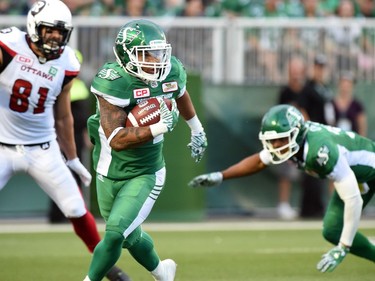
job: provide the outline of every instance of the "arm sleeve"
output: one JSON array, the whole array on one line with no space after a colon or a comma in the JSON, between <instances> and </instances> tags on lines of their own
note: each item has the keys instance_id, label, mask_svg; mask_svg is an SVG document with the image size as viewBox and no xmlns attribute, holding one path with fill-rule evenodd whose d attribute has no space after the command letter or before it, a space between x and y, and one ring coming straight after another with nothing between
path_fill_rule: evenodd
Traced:
<instances>
[{"instance_id":1,"label":"arm sleeve","mask_svg":"<svg viewBox=\"0 0 375 281\"><path fill-rule=\"evenodd\" d=\"M342 154L341 154L335 167L332 174L336 174L336 178L334 180L334 186L339 196L344 202L344 224L340 239L340 242L347 246L351 246L359 225L361 214L363 201L359 190L357 181L354 174L346 160Z\"/></svg>"},{"instance_id":2,"label":"arm sleeve","mask_svg":"<svg viewBox=\"0 0 375 281\"><path fill-rule=\"evenodd\" d=\"M0 48L2 52L3 56L3 61L1 65L0 66L0 73L2 73L5 68L6 68L13 58L13 56L12 55L8 53L6 49L1 47L1 42L0 44Z\"/></svg>"}]
</instances>

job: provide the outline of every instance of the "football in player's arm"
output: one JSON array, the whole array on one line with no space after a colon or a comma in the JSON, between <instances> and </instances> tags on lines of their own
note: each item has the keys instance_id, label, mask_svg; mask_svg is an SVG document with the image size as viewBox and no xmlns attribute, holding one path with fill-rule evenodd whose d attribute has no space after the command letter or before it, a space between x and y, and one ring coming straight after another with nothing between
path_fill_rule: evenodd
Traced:
<instances>
[{"instance_id":1,"label":"football in player's arm","mask_svg":"<svg viewBox=\"0 0 375 281\"><path fill-rule=\"evenodd\" d=\"M271 165L278 164L290 160L296 164L298 168L309 174L322 178L332 179L335 190L330 200L324 217L323 234L324 238L336 246L324 254L317 265L317 269L322 272L331 272L340 264L348 253L370 260L375 262L375 245L370 242L368 238L358 231L358 227L362 211L371 199L375 191L375 143L371 140L355 133L309 121L305 122L301 112L291 105L279 105L271 108L263 117L259 137L263 145L263 150L250 156L231 166L221 171L200 175L192 179L188 185L192 187L207 187L220 185L223 180L251 175L256 173Z\"/></svg>"},{"instance_id":2,"label":"football in player's arm","mask_svg":"<svg viewBox=\"0 0 375 281\"><path fill-rule=\"evenodd\" d=\"M122 248L126 248L138 263L151 273L156 281L173 281L176 270L176 263L171 259L160 260L151 237L140 227L150 213L165 184L166 171L163 154L163 134L173 131L180 114L191 129L191 138L188 146L191 150L191 155L196 162L200 162L207 146L206 135L186 89L186 72L181 62L171 54L171 48L161 27L148 20L133 20L121 27L115 40L114 51L116 62L105 63L93 80L91 90L97 100L97 112L88 119L88 128L91 141L94 145L93 156L99 207L106 224L104 239L95 250L85 281L94 281L101 280L108 269L112 267L120 257ZM141 102L154 97L159 100L160 108L160 118L158 122L141 127L126 126L128 113L138 104L149 104ZM171 110L163 99L171 99Z\"/></svg>"}]
</instances>

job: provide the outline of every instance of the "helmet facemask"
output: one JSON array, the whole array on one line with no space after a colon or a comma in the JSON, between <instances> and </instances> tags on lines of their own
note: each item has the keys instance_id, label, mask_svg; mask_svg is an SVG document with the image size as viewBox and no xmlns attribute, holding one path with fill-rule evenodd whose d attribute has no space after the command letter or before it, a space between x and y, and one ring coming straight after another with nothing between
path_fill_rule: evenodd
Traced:
<instances>
[{"instance_id":1,"label":"helmet facemask","mask_svg":"<svg viewBox=\"0 0 375 281\"><path fill-rule=\"evenodd\" d=\"M279 164L286 161L298 152L299 146L296 140L300 130L297 128L293 128L289 131L284 133L277 133L273 131L268 131L263 134L259 137L262 143L264 148L268 150L272 156L271 161L274 164ZM283 139L287 139L286 144L280 147L274 147L273 144L275 140L279 139Z\"/></svg>"},{"instance_id":2,"label":"helmet facemask","mask_svg":"<svg viewBox=\"0 0 375 281\"><path fill-rule=\"evenodd\" d=\"M38 41L34 42L38 48L43 54L47 60L51 59L55 59L59 57L64 50L65 46L68 44L73 27L65 28L63 23L57 23L54 25L47 23L40 22L38 26L36 26L37 32L39 39ZM43 37L43 28L47 28L56 29L60 32L62 36L61 40L57 41L53 39L48 39L46 35L46 30Z\"/></svg>"},{"instance_id":3,"label":"helmet facemask","mask_svg":"<svg viewBox=\"0 0 375 281\"><path fill-rule=\"evenodd\" d=\"M262 121L262 126L261 131L259 134L259 138L263 144L263 148L269 152L271 156L271 162L274 164L279 164L288 160L299 151L301 142L302 142L305 135L304 119L302 114L295 107L288 105L277 105L279 106L272 107L265 115Z\"/></svg>"},{"instance_id":4,"label":"helmet facemask","mask_svg":"<svg viewBox=\"0 0 375 281\"><path fill-rule=\"evenodd\" d=\"M151 41L149 46L135 46L130 50L125 50L129 57L130 61L125 65L127 71L140 78L151 81L161 81L165 79L169 72L170 65L171 51L171 45L161 41L159 42Z\"/></svg>"}]
</instances>

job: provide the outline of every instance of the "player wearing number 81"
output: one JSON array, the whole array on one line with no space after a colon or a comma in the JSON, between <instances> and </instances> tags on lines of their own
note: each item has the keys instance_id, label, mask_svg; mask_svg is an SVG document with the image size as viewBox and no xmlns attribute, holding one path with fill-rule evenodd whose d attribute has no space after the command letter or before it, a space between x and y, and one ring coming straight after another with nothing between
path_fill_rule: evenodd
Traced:
<instances>
[{"instance_id":1,"label":"player wearing number 81","mask_svg":"<svg viewBox=\"0 0 375 281\"><path fill-rule=\"evenodd\" d=\"M69 168L76 172L81 178L83 183L88 186L91 181L91 175L81 163L77 156L73 128L73 119L70 106L70 90L73 80L79 73L80 65L75 53L70 47L66 46L73 28L71 12L63 2L56 0L36 1L27 15L27 34L14 27L7 28L0 31L0 186L1 190L15 173L23 171L29 174L58 206L67 218L72 222L76 234L81 238L91 253L100 239L93 216L87 209L76 182ZM127 280L123 278L119 279L120 270L115 268L112 281ZM62 160L61 150L68 161Z\"/></svg>"}]
</instances>

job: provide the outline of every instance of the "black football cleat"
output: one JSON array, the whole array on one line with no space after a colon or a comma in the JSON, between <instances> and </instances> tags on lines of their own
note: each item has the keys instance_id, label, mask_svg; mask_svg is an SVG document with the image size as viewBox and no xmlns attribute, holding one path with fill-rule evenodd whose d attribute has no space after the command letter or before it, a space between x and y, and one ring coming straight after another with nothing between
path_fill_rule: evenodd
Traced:
<instances>
[{"instance_id":1,"label":"black football cleat","mask_svg":"<svg viewBox=\"0 0 375 281\"><path fill-rule=\"evenodd\" d=\"M106 278L111 281L131 281L130 277L124 272L119 268L116 266L115 266L107 273Z\"/></svg>"}]
</instances>

